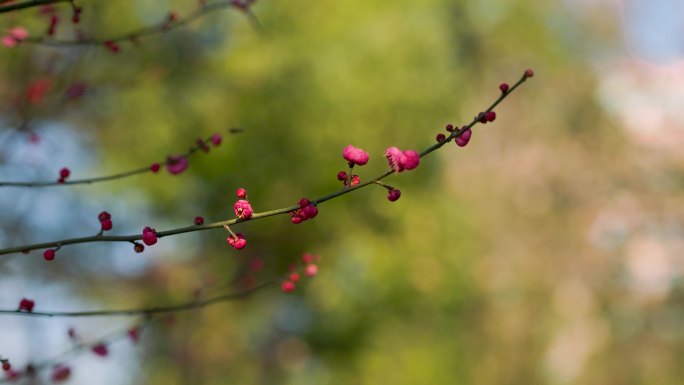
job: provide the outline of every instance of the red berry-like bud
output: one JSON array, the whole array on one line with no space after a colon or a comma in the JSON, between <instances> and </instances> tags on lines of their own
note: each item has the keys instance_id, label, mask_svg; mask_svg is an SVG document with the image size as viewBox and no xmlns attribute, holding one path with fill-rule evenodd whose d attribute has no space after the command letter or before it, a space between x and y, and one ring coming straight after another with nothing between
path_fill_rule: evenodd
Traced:
<instances>
[{"instance_id":1,"label":"red berry-like bud","mask_svg":"<svg viewBox=\"0 0 684 385\"><path fill-rule=\"evenodd\" d=\"M60 177L63 178L68 178L70 175L70 169L65 167L60 170Z\"/></svg>"},{"instance_id":2,"label":"red berry-like bud","mask_svg":"<svg viewBox=\"0 0 684 385\"><path fill-rule=\"evenodd\" d=\"M198 216L194 218L194 224L198 226L203 224L204 222L204 218L202 216Z\"/></svg>"},{"instance_id":3,"label":"red berry-like bud","mask_svg":"<svg viewBox=\"0 0 684 385\"><path fill-rule=\"evenodd\" d=\"M304 208L305 207L311 203L308 199L304 198L302 198L301 200L300 198L299 204L298 202L300 208Z\"/></svg>"},{"instance_id":4,"label":"red berry-like bud","mask_svg":"<svg viewBox=\"0 0 684 385\"><path fill-rule=\"evenodd\" d=\"M105 47L111 52L113 53L117 53L121 50L120 49L119 45L115 42L111 40L108 40L104 42Z\"/></svg>"},{"instance_id":5,"label":"red berry-like bud","mask_svg":"<svg viewBox=\"0 0 684 385\"><path fill-rule=\"evenodd\" d=\"M485 118L486 122L493 122L496 118L496 113L493 111L489 111L485 113Z\"/></svg>"},{"instance_id":6,"label":"red berry-like bud","mask_svg":"<svg viewBox=\"0 0 684 385\"><path fill-rule=\"evenodd\" d=\"M102 231L108 231L112 229L113 225L112 221L110 219L106 219L106 220L101 221L101 227Z\"/></svg>"},{"instance_id":7,"label":"red berry-like bud","mask_svg":"<svg viewBox=\"0 0 684 385\"><path fill-rule=\"evenodd\" d=\"M526 78L530 78L534 76L534 71L531 69L526 69L525 73L524 74Z\"/></svg>"},{"instance_id":8,"label":"red berry-like bud","mask_svg":"<svg viewBox=\"0 0 684 385\"><path fill-rule=\"evenodd\" d=\"M311 277L316 275L318 271L318 269L317 265L313 264L310 264L306 266L304 271L307 276Z\"/></svg>"},{"instance_id":9,"label":"red berry-like bud","mask_svg":"<svg viewBox=\"0 0 684 385\"><path fill-rule=\"evenodd\" d=\"M4 360L3 362L2 360L2 368L4 371L8 371L11 370L11 365L8 360Z\"/></svg>"},{"instance_id":10,"label":"red berry-like bud","mask_svg":"<svg viewBox=\"0 0 684 385\"><path fill-rule=\"evenodd\" d=\"M302 222L304 220L299 216L294 216L291 218L291 222L294 224L298 224Z\"/></svg>"},{"instance_id":11,"label":"red berry-like bud","mask_svg":"<svg viewBox=\"0 0 684 385\"><path fill-rule=\"evenodd\" d=\"M128 336L134 343L139 341L140 338L139 331L140 333L139 329L134 327L128 330L127 333Z\"/></svg>"},{"instance_id":12,"label":"red berry-like bud","mask_svg":"<svg viewBox=\"0 0 684 385\"><path fill-rule=\"evenodd\" d=\"M441 133L438 133L436 137L436 141L441 143L441 142L445 140L446 138L445 134Z\"/></svg>"},{"instance_id":13,"label":"red berry-like bud","mask_svg":"<svg viewBox=\"0 0 684 385\"><path fill-rule=\"evenodd\" d=\"M283 282L281 288L284 293L292 293L295 289L295 283L289 280L287 280Z\"/></svg>"},{"instance_id":14,"label":"red berry-like bud","mask_svg":"<svg viewBox=\"0 0 684 385\"><path fill-rule=\"evenodd\" d=\"M237 197L241 199L243 199L247 197L247 191L243 188L238 188L236 192Z\"/></svg>"},{"instance_id":15,"label":"red berry-like bud","mask_svg":"<svg viewBox=\"0 0 684 385\"><path fill-rule=\"evenodd\" d=\"M502 93L504 93L508 92L509 88L509 85L506 83L502 83L499 85L499 89L500 89Z\"/></svg>"},{"instance_id":16,"label":"red berry-like bud","mask_svg":"<svg viewBox=\"0 0 684 385\"><path fill-rule=\"evenodd\" d=\"M289 280L293 282L298 282L300 280L300 276L299 273L295 272L294 272L289 275Z\"/></svg>"},{"instance_id":17,"label":"red berry-like bud","mask_svg":"<svg viewBox=\"0 0 684 385\"><path fill-rule=\"evenodd\" d=\"M93 353L99 356L104 357L108 355L108 350L107 346L101 343L100 344L94 345L91 349Z\"/></svg>"},{"instance_id":18,"label":"red berry-like bud","mask_svg":"<svg viewBox=\"0 0 684 385\"><path fill-rule=\"evenodd\" d=\"M301 258L302 258L302 263L307 264L311 263L314 259L314 257L312 254L306 253L307 254L303 254Z\"/></svg>"},{"instance_id":19,"label":"red berry-like bud","mask_svg":"<svg viewBox=\"0 0 684 385\"><path fill-rule=\"evenodd\" d=\"M106 211L102 211L98 216L99 221L102 222L102 221L111 219L111 214Z\"/></svg>"},{"instance_id":20,"label":"red berry-like bud","mask_svg":"<svg viewBox=\"0 0 684 385\"><path fill-rule=\"evenodd\" d=\"M347 174L345 171L339 171L337 175L337 179L340 181L346 181L348 175Z\"/></svg>"},{"instance_id":21,"label":"red berry-like bud","mask_svg":"<svg viewBox=\"0 0 684 385\"><path fill-rule=\"evenodd\" d=\"M318 210L316 206L310 204L310 205L307 206L301 209L302 215L305 219L311 219L317 216L318 212Z\"/></svg>"},{"instance_id":22,"label":"red berry-like bud","mask_svg":"<svg viewBox=\"0 0 684 385\"><path fill-rule=\"evenodd\" d=\"M392 189L388 191L387 199L391 202L397 201L400 197L401 195L401 191L398 189Z\"/></svg>"},{"instance_id":23,"label":"red berry-like bud","mask_svg":"<svg viewBox=\"0 0 684 385\"><path fill-rule=\"evenodd\" d=\"M144 246L143 244L136 242L134 244L134 251L137 253L141 253L143 252L145 247Z\"/></svg>"},{"instance_id":24,"label":"red berry-like bud","mask_svg":"<svg viewBox=\"0 0 684 385\"><path fill-rule=\"evenodd\" d=\"M68 380L71 374L71 370L68 366L58 365L53 368L53 373L52 371L51 378L52 382L57 383L62 382Z\"/></svg>"},{"instance_id":25,"label":"red berry-like bud","mask_svg":"<svg viewBox=\"0 0 684 385\"><path fill-rule=\"evenodd\" d=\"M355 186L359 184L360 184L360 179L358 175L352 175L350 183L350 186Z\"/></svg>"},{"instance_id":26,"label":"red berry-like bud","mask_svg":"<svg viewBox=\"0 0 684 385\"><path fill-rule=\"evenodd\" d=\"M210 140L214 146L219 146L222 142L222 137L220 134L216 133L213 135L212 136Z\"/></svg>"},{"instance_id":27,"label":"red berry-like bud","mask_svg":"<svg viewBox=\"0 0 684 385\"><path fill-rule=\"evenodd\" d=\"M24 298L20 301L19 307L19 311L25 311L31 313L35 305L34 301L30 299Z\"/></svg>"},{"instance_id":28,"label":"red berry-like bud","mask_svg":"<svg viewBox=\"0 0 684 385\"><path fill-rule=\"evenodd\" d=\"M143 230L142 236L142 240L144 244L150 246L157 243L157 236L156 232L153 228L147 227L146 226Z\"/></svg>"},{"instance_id":29,"label":"red berry-like bud","mask_svg":"<svg viewBox=\"0 0 684 385\"><path fill-rule=\"evenodd\" d=\"M53 249L47 249L49 250L45 250L43 254L44 258L46 261L50 261L54 259L55 257L55 250Z\"/></svg>"},{"instance_id":30,"label":"red berry-like bud","mask_svg":"<svg viewBox=\"0 0 684 385\"><path fill-rule=\"evenodd\" d=\"M454 131L454 126L451 124L447 124L445 128L446 128L446 131L450 132Z\"/></svg>"},{"instance_id":31,"label":"red berry-like bud","mask_svg":"<svg viewBox=\"0 0 684 385\"><path fill-rule=\"evenodd\" d=\"M161 167L159 163L154 163L150 166L150 170L154 173L157 173L160 169Z\"/></svg>"}]
</instances>

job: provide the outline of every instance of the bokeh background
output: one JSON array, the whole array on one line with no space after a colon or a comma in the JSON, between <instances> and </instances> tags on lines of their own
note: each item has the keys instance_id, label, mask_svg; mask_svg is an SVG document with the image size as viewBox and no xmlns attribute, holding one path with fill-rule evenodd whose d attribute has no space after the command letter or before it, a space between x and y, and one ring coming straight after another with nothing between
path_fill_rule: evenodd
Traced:
<instances>
[{"instance_id":1,"label":"bokeh background","mask_svg":"<svg viewBox=\"0 0 684 385\"><path fill-rule=\"evenodd\" d=\"M372 160L358 172L363 180L386 170L385 147L426 149L447 123L465 124L497 97L499 82L513 83L530 66L536 75L498 108L496 123L476 127L470 144L464 150L451 144L425 158L418 169L390 177L386 182L402 190L401 200L390 204L383 188L368 188L322 204L318 218L294 227L284 215L235 227L247 235L249 247L239 252L227 246L223 229L165 238L139 255L128 245L65 246L50 264L37 252L0 257L0 307L13 310L22 297L34 298L37 310L89 310L179 303L279 277L307 251L321 256L319 275L287 296L273 286L242 300L181 314L146 328L138 345L125 340L112 343L106 359L88 353L60 356L71 344L66 332L71 326L87 342L136 322L136 318L39 319L10 316L0 317L0 353L17 367L58 357L74 369L70 384L680 384L684 375L683 197L684 91L684 11L680 2L663 0L547 1L499 0L260 1L252 6L261 28L238 10L218 10L184 27L123 44L117 55L100 46L57 48L26 44L0 50L0 180L52 180L65 165L75 178L108 174L143 166L181 152L216 131L225 135L222 146L190 159L190 167L183 175L151 174L90 186L36 189L0 188L0 248L97 233L99 211L112 212L115 234L135 234L147 225L162 230L191 224L197 214L212 222L231 218L235 188L245 187L257 212L277 208L339 190L336 173L346 167L340 150L350 143L369 151ZM161 21L173 9L181 18L198 7L194 0L161 1L77 1L83 8L80 30L88 36L107 37ZM2 32L21 24L36 38L45 34L49 17L34 9L0 15ZM57 5L58 38L74 37L69 5ZM262 260L265 268L246 277L245 267ZM67 92L76 83L83 95ZM42 83L40 96L28 89ZM49 370L38 379L48 381Z\"/></svg>"}]
</instances>

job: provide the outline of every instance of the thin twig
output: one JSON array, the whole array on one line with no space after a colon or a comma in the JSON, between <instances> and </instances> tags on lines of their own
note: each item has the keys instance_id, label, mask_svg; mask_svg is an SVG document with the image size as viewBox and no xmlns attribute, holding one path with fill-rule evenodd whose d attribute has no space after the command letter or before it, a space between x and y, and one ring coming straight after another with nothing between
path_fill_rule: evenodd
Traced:
<instances>
[{"instance_id":1,"label":"thin twig","mask_svg":"<svg viewBox=\"0 0 684 385\"><path fill-rule=\"evenodd\" d=\"M62 182L56 181L42 181L20 182L4 182L0 181L0 187L31 187L35 188L40 187L49 187L73 185L84 184L90 184L100 182L110 181L150 172L154 172L149 165L132 170L110 175L90 178L67 180ZM192 147L185 153L178 155L180 157L187 157L204 148L209 148L209 146L212 142L212 137L210 137ZM163 161L158 163L160 166L168 164L168 160ZM234 133L239 132L232 128L229 132Z\"/></svg>"},{"instance_id":2,"label":"thin twig","mask_svg":"<svg viewBox=\"0 0 684 385\"><path fill-rule=\"evenodd\" d=\"M257 291L275 284L275 281L270 281L243 291L223 294L203 300L197 300L174 305L130 309L112 310L76 311L77 312L54 311L30 312L15 310L0 309L0 316L7 315L35 317L90 317L135 316L141 315L148 316L159 314L181 312L205 307L231 300L234 300L246 297Z\"/></svg>"},{"instance_id":3,"label":"thin twig","mask_svg":"<svg viewBox=\"0 0 684 385\"><path fill-rule=\"evenodd\" d=\"M5 13L25 9L45 5L53 4L63 2L69 2L73 0L31 0L19 3L0 6L0 13Z\"/></svg>"},{"instance_id":4,"label":"thin twig","mask_svg":"<svg viewBox=\"0 0 684 385\"><path fill-rule=\"evenodd\" d=\"M232 7L244 12L253 27L261 32L261 28L256 17L249 8L243 8L235 6L231 0L220 0L215 2L204 4L184 17L179 17L172 20L167 17L164 21L150 25L128 32L106 38L88 38L66 39L53 39L48 36L36 38L28 38L21 41L21 43L26 43L50 46L72 46L95 45L103 45L107 43L115 43L125 41L129 41L133 42L137 39L151 35L170 31L170 30L184 26L216 10Z\"/></svg>"}]
</instances>

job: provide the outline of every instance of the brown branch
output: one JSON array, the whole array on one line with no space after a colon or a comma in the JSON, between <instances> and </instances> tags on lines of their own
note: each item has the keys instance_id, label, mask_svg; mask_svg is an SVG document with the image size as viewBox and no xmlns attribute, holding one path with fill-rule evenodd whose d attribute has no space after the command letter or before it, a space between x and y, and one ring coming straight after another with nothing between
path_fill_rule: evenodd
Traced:
<instances>
[{"instance_id":1,"label":"brown branch","mask_svg":"<svg viewBox=\"0 0 684 385\"><path fill-rule=\"evenodd\" d=\"M140 38L155 34L162 33L184 26L216 10L232 7L244 12L250 22L257 30L261 30L261 26L249 7L251 3L244 6L238 6L233 0L221 0L207 4L204 4L184 17L175 17L171 19L169 14L164 21L137 29L132 31L106 38L79 38L71 40L66 40L52 39L48 36L37 38L27 38L20 42L50 46L72 46L95 45L109 45L110 49L112 48L111 44L125 41L129 41L133 42Z\"/></svg>"},{"instance_id":2,"label":"brown branch","mask_svg":"<svg viewBox=\"0 0 684 385\"><path fill-rule=\"evenodd\" d=\"M0 13L5 13L25 9L45 5L53 4L63 2L70 2L73 0L32 0L19 3L0 6Z\"/></svg>"},{"instance_id":3,"label":"brown branch","mask_svg":"<svg viewBox=\"0 0 684 385\"><path fill-rule=\"evenodd\" d=\"M93 236L68 239L57 241L0 249L0 255L54 247L60 248L65 245L98 242L134 242L142 239L142 234L119 236L106 236L100 234ZM296 205L254 214L249 218L243 219L238 218L207 224L190 226L164 231L155 232L158 238L189 232L219 228L251 220L256 220L272 216L286 214L298 210L299 206ZM420 153L420 157L423 158L447 143L457 138L477 124L485 114L494 108L530 77L526 72L508 91L504 92L484 111L479 114L467 125L453 131L444 140L429 147ZM314 206L327 201L358 190L381 180L396 172L391 169L367 181L321 197L311 201Z\"/></svg>"},{"instance_id":4,"label":"brown branch","mask_svg":"<svg viewBox=\"0 0 684 385\"><path fill-rule=\"evenodd\" d=\"M0 316L5 315L25 316L34 317L89 317L132 316L139 316L137 315L150 316L160 314L180 312L197 309L232 300L244 298L261 289L274 285L276 281L270 281L243 291L219 295L203 300L198 300L174 305L118 310L105 310L83 311L70 312L60 311L43 311L43 312L0 309Z\"/></svg>"},{"instance_id":5,"label":"brown branch","mask_svg":"<svg viewBox=\"0 0 684 385\"><path fill-rule=\"evenodd\" d=\"M84 184L90 184L120 179L144 173L152 172L150 165L132 170L115 174L104 176L80 179L67 180L62 182L56 180L54 181L42 181L20 182L4 182L0 181L0 187L31 187L35 188L40 187L49 187ZM209 148L209 146L212 142L212 137L209 137L189 149L188 152L178 155L181 157L188 157L200 150ZM233 128L228 131L232 134L241 132L241 130ZM157 164L161 165L167 165L169 161L165 160Z\"/></svg>"}]
</instances>

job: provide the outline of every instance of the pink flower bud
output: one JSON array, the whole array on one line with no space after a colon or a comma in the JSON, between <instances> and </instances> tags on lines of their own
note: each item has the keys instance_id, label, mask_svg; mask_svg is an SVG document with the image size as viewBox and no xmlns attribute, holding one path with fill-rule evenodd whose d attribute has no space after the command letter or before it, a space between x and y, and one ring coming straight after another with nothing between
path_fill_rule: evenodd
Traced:
<instances>
[{"instance_id":1,"label":"pink flower bud","mask_svg":"<svg viewBox=\"0 0 684 385\"><path fill-rule=\"evenodd\" d=\"M156 232L153 228L147 227L145 227L142 234L142 240L145 245L149 246L153 245L157 243L157 236Z\"/></svg>"},{"instance_id":2,"label":"pink flower bud","mask_svg":"<svg viewBox=\"0 0 684 385\"><path fill-rule=\"evenodd\" d=\"M180 174L188 168L189 164L187 157L181 155L177 156L168 156L166 166L168 172L174 175Z\"/></svg>"},{"instance_id":3,"label":"pink flower bud","mask_svg":"<svg viewBox=\"0 0 684 385\"><path fill-rule=\"evenodd\" d=\"M343 151L343 158L349 162L350 166L356 164L360 166L367 164L369 157L368 153L361 149L355 147L351 145L346 146Z\"/></svg>"}]
</instances>

